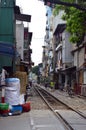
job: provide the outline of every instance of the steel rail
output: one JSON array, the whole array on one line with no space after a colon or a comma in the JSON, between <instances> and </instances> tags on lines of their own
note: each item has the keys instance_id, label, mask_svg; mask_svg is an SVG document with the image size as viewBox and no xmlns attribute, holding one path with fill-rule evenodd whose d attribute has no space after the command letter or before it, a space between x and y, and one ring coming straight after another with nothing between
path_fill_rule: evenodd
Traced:
<instances>
[{"instance_id":1,"label":"steel rail","mask_svg":"<svg viewBox=\"0 0 86 130\"><path fill-rule=\"evenodd\" d=\"M71 110L74 111L85 119L86 119L86 115L81 112L78 110L77 110L74 108L68 105L60 100L52 94L47 91L44 89L40 87L38 87L47 93L60 102L66 106Z\"/></svg>"},{"instance_id":2,"label":"steel rail","mask_svg":"<svg viewBox=\"0 0 86 130\"><path fill-rule=\"evenodd\" d=\"M78 110L75 109L69 106L61 101L56 97L52 94L44 89L40 87L37 87L37 90L40 91L40 94L42 89L42 91L43 91L52 97L56 100L61 103L67 107L69 108L67 109L71 109L70 110L75 112L80 116L84 118L82 119L86 119L86 118L85 114L84 116L83 113ZM57 113L62 119L65 123L69 125L71 130L73 130L72 126L63 118L65 117L62 117L60 113L57 111L56 111L50 106L52 111ZM42 94L41 94L43 97L47 103L47 104L51 105L47 102L49 101L46 101L46 100Z\"/></svg>"},{"instance_id":3,"label":"steel rail","mask_svg":"<svg viewBox=\"0 0 86 130\"><path fill-rule=\"evenodd\" d=\"M56 117L62 122L66 129L67 130L74 130L70 124L57 112L53 109L49 103L45 98L37 87L34 87L35 89L44 101L52 112L53 112Z\"/></svg>"}]
</instances>

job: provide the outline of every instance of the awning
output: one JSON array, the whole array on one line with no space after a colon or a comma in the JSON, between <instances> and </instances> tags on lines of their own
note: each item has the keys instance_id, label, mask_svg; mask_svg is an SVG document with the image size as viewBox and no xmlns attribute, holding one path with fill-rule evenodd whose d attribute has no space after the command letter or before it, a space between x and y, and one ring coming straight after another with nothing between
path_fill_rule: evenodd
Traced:
<instances>
[{"instance_id":1,"label":"awning","mask_svg":"<svg viewBox=\"0 0 86 130\"><path fill-rule=\"evenodd\" d=\"M20 7L18 6L16 6L14 7L15 19L20 21L31 22L31 15L21 14L20 9Z\"/></svg>"},{"instance_id":2,"label":"awning","mask_svg":"<svg viewBox=\"0 0 86 130\"><path fill-rule=\"evenodd\" d=\"M27 61L21 61L21 64L28 65L29 65L31 64Z\"/></svg>"},{"instance_id":3,"label":"awning","mask_svg":"<svg viewBox=\"0 0 86 130\"><path fill-rule=\"evenodd\" d=\"M64 72L72 72L76 70L76 66L73 66L71 67L66 68L60 71Z\"/></svg>"},{"instance_id":4,"label":"awning","mask_svg":"<svg viewBox=\"0 0 86 130\"><path fill-rule=\"evenodd\" d=\"M34 65L34 62L29 63L28 61L21 61L21 64L28 65L28 66L33 65Z\"/></svg>"},{"instance_id":5,"label":"awning","mask_svg":"<svg viewBox=\"0 0 86 130\"><path fill-rule=\"evenodd\" d=\"M21 14L15 14L16 21L17 20L29 22L31 22L31 15Z\"/></svg>"},{"instance_id":6,"label":"awning","mask_svg":"<svg viewBox=\"0 0 86 130\"><path fill-rule=\"evenodd\" d=\"M13 45L13 43L4 42L0 42L0 54L4 55L13 56L15 55L15 49Z\"/></svg>"},{"instance_id":7,"label":"awning","mask_svg":"<svg viewBox=\"0 0 86 130\"><path fill-rule=\"evenodd\" d=\"M54 33L55 36L57 33L62 33L66 27L66 24L58 24Z\"/></svg>"}]
</instances>

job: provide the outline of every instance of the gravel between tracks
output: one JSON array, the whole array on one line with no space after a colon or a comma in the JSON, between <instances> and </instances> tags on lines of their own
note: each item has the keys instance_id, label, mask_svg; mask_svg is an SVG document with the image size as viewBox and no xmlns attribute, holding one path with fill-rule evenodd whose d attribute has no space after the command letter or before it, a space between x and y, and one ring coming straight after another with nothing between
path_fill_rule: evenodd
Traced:
<instances>
[{"instance_id":1,"label":"gravel between tracks","mask_svg":"<svg viewBox=\"0 0 86 130\"><path fill-rule=\"evenodd\" d=\"M47 106L37 93L32 87L30 94L28 96L27 102L30 101L31 103L31 109L35 109L39 110L44 109L48 109L48 107Z\"/></svg>"}]
</instances>

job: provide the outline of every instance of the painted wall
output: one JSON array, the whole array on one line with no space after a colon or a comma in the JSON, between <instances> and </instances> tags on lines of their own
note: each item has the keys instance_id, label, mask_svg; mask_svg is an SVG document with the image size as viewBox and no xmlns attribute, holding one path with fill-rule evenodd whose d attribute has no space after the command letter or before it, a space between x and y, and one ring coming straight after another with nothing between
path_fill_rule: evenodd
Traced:
<instances>
[{"instance_id":1,"label":"painted wall","mask_svg":"<svg viewBox=\"0 0 86 130\"><path fill-rule=\"evenodd\" d=\"M24 26L23 22L18 22L17 20L16 25L16 43L17 51L19 54L22 60L23 60L23 55L24 41Z\"/></svg>"}]
</instances>

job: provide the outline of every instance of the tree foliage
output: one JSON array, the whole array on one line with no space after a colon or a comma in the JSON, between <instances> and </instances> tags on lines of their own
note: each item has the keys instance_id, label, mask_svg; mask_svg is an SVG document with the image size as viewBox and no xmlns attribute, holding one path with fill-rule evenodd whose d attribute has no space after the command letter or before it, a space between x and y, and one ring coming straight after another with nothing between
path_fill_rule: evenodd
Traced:
<instances>
[{"instance_id":1,"label":"tree foliage","mask_svg":"<svg viewBox=\"0 0 86 130\"><path fill-rule=\"evenodd\" d=\"M64 10L65 13L64 14L62 17L62 19L66 21L67 22L66 26L67 32L68 30L71 34L70 41L73 43L77 43L77 45L80 45L82 43L84 36L86 32L86 12L79 10L73 7L69 7L58 5L57 4L54 10L54 15L57 15L58 14L60 10ZM86 4L85 5L85 0L78 0L78 4L81 4L85 6ZM75 0L64 0L62 1L69 2L75 2Z\"/></svg>"},{"instance_id":2,"label":"tree foliage","mask_svg":"<svg viewBox=\"0 0 86 130\"><path fill-rule=\"evenodd\" d=\"M39 68L40 67L36 66L32 68L32 72L36 74L37 75L38 75L39 69Z\"/></svg>"}]
</instances>

